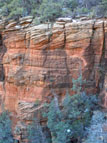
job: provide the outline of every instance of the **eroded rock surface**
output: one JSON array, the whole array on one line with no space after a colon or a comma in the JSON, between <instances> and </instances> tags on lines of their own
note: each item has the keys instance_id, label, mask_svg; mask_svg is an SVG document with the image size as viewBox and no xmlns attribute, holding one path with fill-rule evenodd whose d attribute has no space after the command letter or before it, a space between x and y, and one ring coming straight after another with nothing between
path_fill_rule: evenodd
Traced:
<instances>
[{"instance_id":1,"label":"eroded rock surface","mask_svg":"<svg viewBox=\"0 0 107 143\"><path fill-rule=\"evenodd\" d=\"M72 78L78 78L81 69L83 77L87 82L85 86L86 92L92 94L100 92L105 95L103 100L105 108L107 105L107 19L90 20L78 21L75 20L71 22L69 20L65 21L59 20L53 24L42 24L35 27L32 23L32 19L31 17L22 19L21 18L18 24L14 21L8 24L4 22L0 23L0 103L4 103L6 109L7 109L13 113L13 117L14 125L15 126L19 120L25 121L29 120L29 117L34 110L33 105L37 99L42 102L49 101L52 97L52 93L50 92L50 88L53 88L58 94L61 98L65 93L66 89L72 87Z\"/></svg>"}]
</instances>

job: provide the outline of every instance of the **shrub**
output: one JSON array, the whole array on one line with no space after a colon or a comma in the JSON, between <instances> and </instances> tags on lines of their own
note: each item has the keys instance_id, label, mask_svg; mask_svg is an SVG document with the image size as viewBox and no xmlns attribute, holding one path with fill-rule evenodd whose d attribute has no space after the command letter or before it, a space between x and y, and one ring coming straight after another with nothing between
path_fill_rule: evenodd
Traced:
<instances>
[{"instance_id":1,"label":"shrub","mask_svg":"<svg viewBox=\"0 0 107 143\"><path fill-rule=\"evenodd\" d=\"M38 11L39 17L40 15L40 20L43 21L48 21L52 22L56 20L55 19L61 15L62 9L61 1L57 0L58 1L52 0L43 0L43 2L42 2Z\"/></svg>"},{"instance_id":2,"label":"shrub","mask_svg":"<svg viewBox=\"0 0 107 143\"><path fill-rule=\"evenodd\" d=\"M103 112L99 110L95 111L94 111L90 125L87 129L87 137L83 143L107 143L107 131L104 131L103 128L105 124L106 126L107 123L106 118L107 114L106 116L107 113Z\"/></svg>"},{"instance_id":3,"label":"shrub","mask_svg":"<svg viewBox=\"0 0 107 143\"><path fill-rule=\"evenodd\" d=\"M85 136L85 128L89 125L91 118L92 114L92 110L94 103L96 103L96 99L95 102L92 102L93 100L90 96L88 97L84 92L79 95L76 94L72 96L69 95L69 93L66 93L66 96L60 108L58 103L59 110L58 108L58 111L55 105L56 103L55 99L50 103L49 107L49 111L47 114L47 116L48 120L47 125L50 130L52 137L52 141L56 143L69 143L72 138L76 138L80 140L81 139Z\"/></svg>"},{"instance_id":4,"label":"shrub","mask_svg":"<svg viewBox=\"0 0 107 143\"><path fill-rule=\"evenodd\" d=\"M28 127L28 139L30 143L48 143L45 135L42 129L42 125L41 127L39 120L38 121L37 117L35 117L32 123L32 125L31 123Z\"/></svg>"},{"instance_id":5,"label":"shrub","mask_svg":"<svg viewBox=\"0 0 107 143\"><path fill-rule=\"evenodd\" d=\"M4 112L0 115L0 143L11 143L15 142L13 141L13 137L11 127L11 121L9 117L9 113L6 111Z\"/></svg>"},{"instance_id":6,"label":"shrub","mask_svg":"<svg viewBox=\"0 0 107 143\"><path fill-rule=\"evenodd\" d=\"M102 2L100 4L96 6L96 12L97 16L102 17L107 17L107 0L102 0Z\"/></svg>"},{"instance_id":7,"label":"shrub","mask_svg":"<svg viewBox=\"0 0 107 143\"><path fill-rule=\"evenodd\" d=\"M30 15L33 15L36 20L37 20L36 24L40 23L41 21L43 22L50 21L54 22L55 21L57 17L63 17L61 16L68 17L74 17L79 15L80 16L84 14L89 15L90 12L92 14L94 8L95 11L94 16L102 16L102 17L106 16L107 12L107 0L0 0L0 17L3 18L13 19Z\"/></svg>"},{"instance_id":8,"label":"shrub","mask_svg":"<svg viewBox=\"0 0 107 143\"><path fill-rule=\"evenodd\" d=\"M84 82L85 84L85 80L82 80L82 76L80 73L80 75L75 81L73 78L73 86L72 90L76 92L75 93L73 96L70 96L69 92L67 90L66 95L61 106L59 105L57 95L54 93L53 92L54 98L50 104L49 106L49 110L47 113L47 119L48 117L47 125L50 130L52 137L52 142L57 143L68 143L74 138L78 139L80 141L85 135L85 129L89 124L91 119L92 113L92 109L93 109L95 104L97 104L97 101L95 96L87 96L85 92L83 91L82 90L82 86Z\"/></svg>"}]
</instances>

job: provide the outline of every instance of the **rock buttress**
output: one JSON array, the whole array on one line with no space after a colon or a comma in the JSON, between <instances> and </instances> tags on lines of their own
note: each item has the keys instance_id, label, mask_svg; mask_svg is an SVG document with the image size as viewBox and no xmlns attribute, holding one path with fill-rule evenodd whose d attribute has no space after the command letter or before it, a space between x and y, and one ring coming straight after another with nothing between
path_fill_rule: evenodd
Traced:
<instances>
[{"instance_id":1,"label":"rock buttress","mask_svg":"<svg viewBox=\"0 0 107 143\"><path fill-rule=\"evenodd\" d=\"M0 92L2 95L1 91L2 83L5 89L4 96L4 101L5 108L13 113L13 127L19 124L19 121L29 122L31 120L32 114L36 109L34 108L34 104L36 100L40 100L42 103L46 101L50 101L52 98L52 94L49 88L53 88L54 90L59 96L61 99L65 94L67 87L68 89L72 88L72 78L78 78L80 69L82 70L83 77L87 82L85 86L87 93L91 94L95 94L100 91L107 96L107 83L107 48L107 19L100 19L98 20L92 20L72 22L57 22L52 25L48 24L44 24L36 26L32 26L31 23L27 23L26 22L27 26L20 25L21 21L18 25L15 23L3 26L1 35L3 44L0 45L0 66L3 68L0 68L0 72L2 72L0 79L4 79L5 76L5 82L0 83ZM2 51L2 45L4 45L6 50L4 55L1 57ZM107 105L107 99L103 100L105 105ZM104 68L104 72L102 74L102 67Z\"/></svg>"}]
</instances>

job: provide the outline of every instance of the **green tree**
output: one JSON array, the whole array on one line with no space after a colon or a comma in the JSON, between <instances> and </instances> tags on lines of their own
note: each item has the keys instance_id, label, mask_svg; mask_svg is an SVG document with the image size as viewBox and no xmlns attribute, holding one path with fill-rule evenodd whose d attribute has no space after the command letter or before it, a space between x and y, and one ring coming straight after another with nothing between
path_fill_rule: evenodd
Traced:
<instances>
[{"instance_id":1,"label":"green tree","mask_svg":"<svg viewBox=\"0 0 107 143\"><path fill-rule=\"evenodd\" d=\"M86 14L88 15L94 11L97 12L92 14L94 14L95 17L97 13L97 16L106 16L107 8L107 0L0 0L0 17L3 18L13 19L30 15L32 15L36 18L35 19L41 22L50 21L50 22L54 22L56 19L57 18L62 16L67 17L71 17L79 15Z\"/></svg>"},{"instance_id":2,"label":"green tree","mask_svg":"<svg viewBox=\"0 0 107 143\"><path fill-rule=\"evenodd\" d=\"M102 1L96 8L96 12L97 16L103 17L107 17L107 0L102 0Z\"/></svg>"},{"instance_id":3,"label":"green tree","mask_svg":"<svg viewBox=\"0 0 107 143\"><path fill-rule=\"evenodd\" d=\"M62 12L62 16L67 17L71 16L70 17L76 16L75 15L75 10L78 6L78 0L66 0L68 1L64 0L63 1L63 6L62 4L63 7Z\"/></svg>"},{"instance_id":4,"label":"green tree","mask_svg":"<svg viewBox=\"0 0 107 143\"><path fill-rule=\"evenodd\" d=\"M9 11L10 11L8 16L9 20L11 18L15 18L13 19L17 18L22 17L23 13L24 13L24 9L22 5L22 1L20 0L13 0L9 3L8 7Z\"/></svg>"},{"instance_id":5,"label":"green tree","mask_svg":"<svg viewBox=\"0 0 107 143\"><path fill-rule=\"evenodd\" d=\"M87 130L87 135L84 141L82 142L85 143L107 143L107 131L105 131L102 129L105 124L106 126L107 122L107 118L106 120L107 112L104 112L103 110L103 112L99 110L97 110L93 112L93 114L90 125L87 129L86 132Z\"/></svg>"},{"instance_id":6,"label":"green tree","mask_svg":"<svg viewBox=\"0 0 107 143\"><path fill-rule=\"evenodd\" d=\"M24 9L23 8L22 1L20 0L5 0L4 2L1 0L1 5L0 6L1 10L0 11L0 15L1 15L9 19L12 18L14 18L21 17L23 14Z\"/></svg>"},{"instance_id":7,"label":"green tree","mask_svg":"<svg viewBox=\"0 0 107 143\"><path fill-rule=\"evenodd\" d=\"M62 9L62 4L60 3L63 3L59 0L43 0L38 10L38 14L40 18L41 21L48 21L52 22L56 20L55 19L59 17L61 15Z\"/></svg>"},{"instance_id":8,"label":"green tree","mask_svg":"<svg viewBox=\"0 0 107 143\"><path fill-rule=\"evenodd\" d=\"M41 126L39 121L37 117L34 117L34 119L32 123L32 125L31 123L28 127L28 139L30 143L48 143L47 139L48 140L47 138L46 140L46 137L42 129L42 126Z\"/></svg>"},{"instance_id":9,"label":"green tree","mask_svg":"<svg viewBox=\"0 0 107 143\"><path fill-rule=\"evenodd\" d=\"M34 15L34 12L33 12L38 6L41 2L41 0L0 0L0 16L4 17L3 16L9 19L13 19L26 16L29 15Z\"/></svg>"},{"instance_id":10,"label":"green tree","mask_svg":"<svg viewBox=\"0 0 107 143\"><path fill-rule=\"evenodd\" d=\"M82 91L82 85L83 85L85 81L82 78L82 74L80 74L80 75L75 81L73 78L73 86L72 90L76 92L75 93L73 96L70 96L69 92L67 90L65 98L62 104L60 105L59 106L57 95L54 93L53 92L54 98L50 104L49 107L49 111L47 114L47 116L48 120L47 125L50 130L52 137L52 142L57 143L68 143L74 138L78 139L79 141L84 137L85 133L85 126L86 128L89 124L91 119L92 111L93 107L97 102L96 98L93 96L87 96L85 92Z\"/></svg>"},{"instance_id":11,"label":"green tree","mask_svg":"<svg viewBox=\"0 0 107 143\"><path fill-rule=\"evenodd\" d=\"M101 0L82 0L82 6L89 9L93 7L94 6L98 5L100 1L101 3Z\"/></svg>"},{"instance_id":12,"label":"green tree","mask_svg":"<svg viewBox=\"0 0 107 143\"><path fill-rule=\"evenodd\" d=\"M59 132L59 128L58 126L60 126L61 128L60 129L62 129L62 127L64 128L64 125L63 127L64 123L63 125L61 124L60 125L57 123L61 123L61 111L60 112L58 101L56 97L54 95L54 98L50 104L49 107L49 112L47 114L48 120L47 125L50 130L52 138L52 142L56 142L55 143L57 142L57 134L61 132ZM60 143L60 142L58 139L59 143Z\"/></svg>"},{"instance_id":13,"label":"green tree","mask_svg":"<svg viewBox=\"0 0 107 143\"><path fill-rule=\"evenodd\" d=\"M9 4L11 0L0 0L0 15L1 17L6 16L8 16L9 12L8 5Z\"/></svg>"},{"instance_id":14,"label":"green tree","mask_svg":"<svg viewBox=\"0 0 107 143\"><path fill-rule=\"evenodd\" d=\"M76 0L69 0L65 1L65 0L62 2L64 3L64 7L69 8L72 12L78 5L78 1Z\"/></svg>"},{"instance_id":15,"label":"green tree","mask_svg":"<svg viewBox=\"0 0 107 143\"><path fill-rule=\"evenodd\" d=\"M13 138L11 127L11 121L9 117L9 113L6 111L4 112L0 115L0 143L14 143Z\"/></svg>"},{"instance_id":16,"label":"green tree","mask_svg":"<svg viewBox=\"0 0 107 143\"><path fill-rule=\"evenodd\" d=\"M76 95L70 96L69 93L66 93L66 96L63 102L62 106L60 110L57 110L55 105L56 103L55 99L50 103L49 107L49 111L47 114L48 120L47 124L52 136L52 142L57 143L66 143L70 142L72 138L75 138L79 140L83 138L85 134L85 126L86 128L89 124L91 117L92 102L91 101L89 97L84 93L83 93L80 95Z\"/></svg>"}]
</instances>

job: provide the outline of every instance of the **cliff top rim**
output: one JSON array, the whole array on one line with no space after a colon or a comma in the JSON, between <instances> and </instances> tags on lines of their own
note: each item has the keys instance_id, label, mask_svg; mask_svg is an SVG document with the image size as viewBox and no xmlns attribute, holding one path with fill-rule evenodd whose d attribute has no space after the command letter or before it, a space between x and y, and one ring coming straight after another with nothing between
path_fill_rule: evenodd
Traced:
<instances>
[{"instance_id":1,"label":"cliff top rim","mask_svg":"<svg viewBox=\"0 0 107 143\"><path fill-rule=\"evenodd\" d=\"M51 22L47 22L41 23L37 25L36 23L35 25L34 18L33 16L27 16L25 17L20 18L17 20L14 19L10 20L6 20L8 19L2 20L0 20L0 32L3 31L9 31L7 30L11 31L15 31L26 28L35 26L39 27L43 25L48 25L48 26L52 24ZM82 17L78 17L74 19L67 17L63 17L57 18L55 22L53 22L60 25L64 25L68 23L75 23L73 24L78 23L83 24L88 22L97 21L101 21L99 22L103 21L107 21L107 20L106 16L105 18L91 18L84 16L80 16Z\"/></svg>"}]
</instances>

